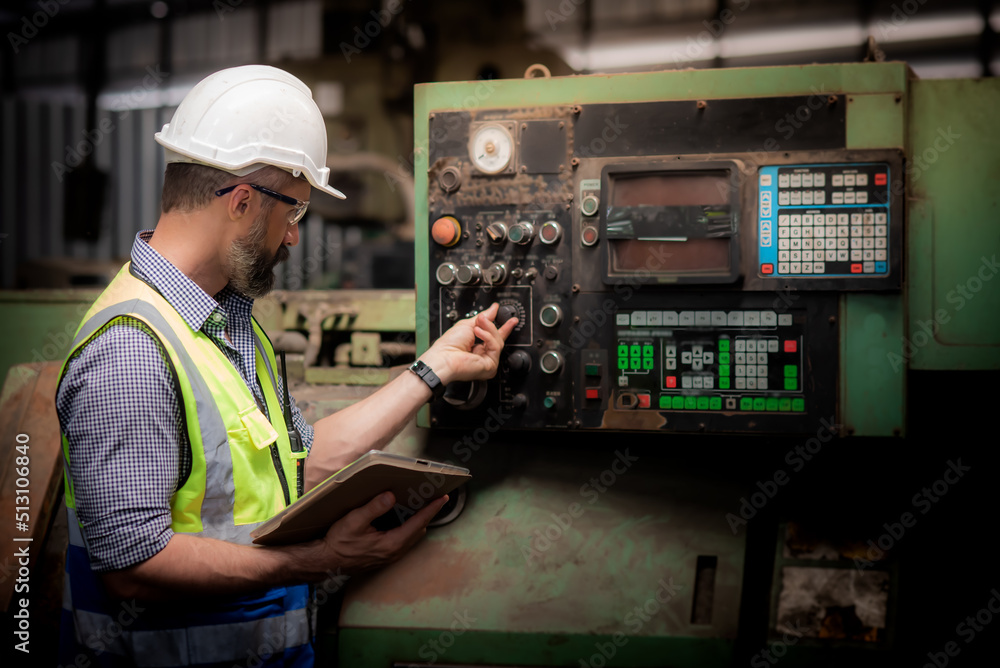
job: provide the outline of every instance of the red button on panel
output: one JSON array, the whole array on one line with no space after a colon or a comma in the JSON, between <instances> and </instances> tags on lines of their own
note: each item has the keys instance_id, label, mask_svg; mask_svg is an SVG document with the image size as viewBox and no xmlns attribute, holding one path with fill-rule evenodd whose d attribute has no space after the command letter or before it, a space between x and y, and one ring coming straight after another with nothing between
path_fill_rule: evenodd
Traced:
<instances>
[{"instance_id":1,"label":"red button on panel","mask_svg":"<svg viewBox=\"0 0 1000 668\"><path fill-rule=\"evenodd\" d=\"M789 353L793 353L797 352L797 340L785 340L784 343L784 352Z\"/></svg>"},{"instance_id":2,"label":"red button on panel","mask_svg":"<svg viewBox=\"0 0 1000 668\"><path fill-rule=\"evenodd\" d=\"M761 264L761 273L766 275L773 274L773 264L769 263Z\"/></svg>"},{"instance_id":3,"label":"red button on panel","mask_svg":"<svg viewBox=\"0 0 1000 668\"><path fill-rule=\"evenodd\" d=\"M666 376L666 388L676 388L677 384L675 376Z\"/></svg>"},{"instance_id":4,"label":"red button on panel","mask_svg":"<svg viewBox=\"0 0 1000 668\"><path fill-rule=\"evenodd\" d=\"M637 395L638 397L638 408L650 408L650 395L641 393Z\"/></svg>"},{"instance_id":5,"label":"red button on panel","mask_svg":"<svg viewBox=\"0 0 1000 668\"><path fill-rule=\"evenodd\" d=\"M600 398L600 388L586 388L586 399L590 400L595 398L595 400Z\"/></svg>"},{"instance_id":6,"label":"red button on panel","mask_svg":"<svg viewBox=\"0 0 1000 668\"><path fill-rule=\"evenodd\" d=\"M887 185L887 174L881 173L883 174L874 174L874 181L875 185L882 186Z\"/></svg>"},{"instance_id":7,"label":"red button on panel","mask_svg":"<svg viewBox=\"0 0 1000 668\"><path fill-rule=\"evenodd\" d=\"M861 264L855 263L850 265L851 273L862 273L863 269L863 265Z\"/></svg>"}]
</instances>

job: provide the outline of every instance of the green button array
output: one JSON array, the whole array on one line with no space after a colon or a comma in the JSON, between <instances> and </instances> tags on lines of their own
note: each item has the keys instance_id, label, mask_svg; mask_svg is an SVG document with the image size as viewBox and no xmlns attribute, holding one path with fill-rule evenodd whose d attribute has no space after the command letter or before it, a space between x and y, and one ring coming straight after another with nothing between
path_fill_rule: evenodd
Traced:
<instances>
[{"instance_id":1,"label":"green button array","mask_svg":"<svg viewBox=\"0 0 1000 668\"><path fill-rule=\"evenodd\" d=\"M730 353L726 352L727 353L719 353L718 357L720 364L729 365L731 361Z\"/></svg>"},{"instance_id":2,"label":"green button array","mask_svg":"<svg viewBox=\"0 0 1000 668\"><path fill-rule=\"evenodd\" d=\"M777 398L766 398L766 411L777 411L779 407L779 403Z\"/></svg>"},{"instance_id":3,"label":"green button array","mask_svg":"<svg viewBox=\"0 0 1000 668\"><path fill-rule=\"evenodd\" d=\"M797 369L797 365L784 365L784 377L788 378L789 377L798 377Z\"/></svg>"},{"instance_id":4,"label":"green button array","mask_svg":"<svg viewBox=\"0 0 1000 668\"><path fill-rule=\"evenodd\" d=\"M709 397L704 396L697 398L697 410L709 410Z\"/></svg>"},{"instance_id":5,"label":"green button array","mask_svg":"<svg viewBox=\"0 0 1000 668\"><path fill-rule=\"evenodd\" d=\"M797 390L797 378L784 378L784 390Z\"/></svg>"},{"instance_id":6,"label":"green button array","mask_svg":"<svg viewBox=\"0 0 1000 668\"><path fill-rule=\"evenodd\" d=\"M642 368L646 370L650 370L654 368L654 359L647 357L642 358Z\"/></svg>"},{"instance_id":7,"label":"green button array","mask_svg":"<svg viewBox=\"0 0 1000 668\"><path fill-rule=\"evenodd\" d=\"M800 398L792 399L791 405L793 411L798 411L800 412L805 410L804 399Z\"/></svg>"},{"instance_id":8,"label":"green button array","mask_svg":"<svg viewBox=\"0 0 1000 668\"><path fill-rule=\"evenodd\" d=\"M642 360L638 357L629 357L630 365L630 370L638 370L641 368L641 364Z\"/></svg>"},{"instance_id":9,"label":"green button array","mask_svg":"<svg viewBox=\"0 0 1000 668\"><path fill-rule=\"evenodd\" d=\"M765 410L766 406L766 402L764 398L761 397L753 399L753 410L757 411L761 411Z\"/></svg>"},{"instance_id":10,"label":"green button array","mask_svg":"<svg viewBox=\"0 0 1000 668\"><path fill-rule=\"evenodd\" d=\"M710 403L709 408L712 410L721 410L722 404L720 397L710 397Z\"/></svg>"},{"instance_id":11,"label":"green button array","mask_svg":"<svg viewBox=\"0 0 1000 668\"><path fill-rule=\"evenodd\" d=\"M628 368L629 364L629 359L626 357L618 357L618 369L624 370Z\"/></svg>"},{"instance_id":12,"label":"green button array","mask_svg":"<svg viewBox=\"0 0 1000 668\"><path fill-rule=\"evenodd\" d=\"M652 345L644 345L642 348L642 356L645 358L651 358L654 353L654 349Z\"/></svg>"},{"instance_id":13,"label":"green button array","mask_svg":"<svg viewBox=\"0 0 1000 668\"><path fill-rule=\"evenodd\" d=\"M687 396L689 397L684 397L684 408L687 410L693 410L697 408L697 398L692 396Z\"/></svg>"},{"instance_id":14,"label":"green button array","mask_svg":"<svg viewBox=\"0 0 1000 668\"><path fill-rule=\"evenodd\" d=\"M719 389L730 389L730 379L727 377L721 377L719 380Z\"/></svg>"},{"instance_id":15,"label":"green button array","mask_svg":"<svg viewBox=\"0 0 1000 668\"><path fill-rule=\"evenodd\" d=\"M631 357L641 357L641 346L637 345L630 346L629 355Z\"/></svg>"},{"instance_id":16,"label":"green button array","mask_svg":"<svg viewBox=\"0 0 1000 668\"><path fill-rule=\"evenodd\" d=\"M730 375L730 365L727 363L720 363L719 368L719 377L726 377ZM728 353L727 356L728 358Z\"/></svg>"},{"instance_id":17,"label":"green button array","mask_svg":"<svg viewBox=\"0 0 1000 668\"><path fill-rule=\"evenodd\" d=\"M744 411L753 410L753 402L752 398L747 397L743 397L740 401L740 410Z\"/></svg>"},{"instance_id":18,"label":"green button array","mask_svg":"<svg viewBox=\"0 0 1000 668\"><path fill-rule=\"evenodd\" d=\"M659 407L662 409L671 409L671 397L668 395L661 395L659 398Z\"/></svg>"},{"instance_id":19,"label":"green button array","mask_svg":"<svg viewBox=\"0 0 1000 668\"><path fill-rule=\"evenodd\" d=\"M618 357L628 357L628 346L624 344L618 344Z\"/></svg>"},{"instance_id":20,"label":"green button array","mask_svg":"<svg viewBox=\"0 0 1000 668\"><path fill-rule=\"evenodd\" d=\"M684 397L680 396L674 396L672 399L672 409L684 409Z\"/></svg>"},{"instance_id":21,"label":"green button array","mask_svg":"<svg viewBox=\"0 0 1000 668\"><path fill-rule=\"evenodd\" d=\"M779 400L779 411L791 411L791 406L792 400L785 398Z\"/></svg>"},{"instance_id":22,"label":"green button array","mask_svg":"<svg viewBox=\"0 0 1000 668\"><path fill-rule=\"evenodd\" d=\"M718 350L720 353L724 352L728 352L730 349L730 343L729 339L720 339L718 343Z\"/></svg>"}]
</instances>

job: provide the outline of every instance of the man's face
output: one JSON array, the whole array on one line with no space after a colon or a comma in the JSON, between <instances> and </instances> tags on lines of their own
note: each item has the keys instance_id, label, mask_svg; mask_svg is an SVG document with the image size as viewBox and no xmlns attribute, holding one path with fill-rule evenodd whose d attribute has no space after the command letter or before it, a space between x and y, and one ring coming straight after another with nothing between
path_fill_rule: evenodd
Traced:
<instances>
[{"instance_id":1,"label":"man's face","mask_svg":"<svg viewBox=\"0 0 1000 668\"><path fill-rule=\"evenodd\" d=\"M296 245L298 238L298 227L289 225L287 221L291 205L276 201L270 211L261 210L246 236L232 242L228 250L229 283L236 291L252 299L263 297L272 290L275 280L274 267L289 257L288 245ZM282 190L282 194L301 200L308 199L311 187L307 182L299 180ZM268 197L257 192L258 197Z\"/></svg>"}]
</instances>

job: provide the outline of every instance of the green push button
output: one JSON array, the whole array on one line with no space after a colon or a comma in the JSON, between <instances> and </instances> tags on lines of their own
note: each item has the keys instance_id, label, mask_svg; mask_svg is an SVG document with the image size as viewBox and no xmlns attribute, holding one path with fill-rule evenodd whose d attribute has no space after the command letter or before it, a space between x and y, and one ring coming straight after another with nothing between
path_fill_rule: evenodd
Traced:
<instances>
[{"instance_id":1,"label":"green push button","mask_svg":"<svg viewBox=\"0 0 1000 668\"><path fill-rule=\"evenodd\" d=\"M654 353L654 347L651 345L644 345L642 348L642 357L652 357Z\"/></svg>"},{"instance_id":2,"label":"green push button","mask_svg":"<svg viewBox=\"0 0 1000 668\"><path fill-rule=\"evenodd\" d=\"M792 400L785 398L787 399L779 399L779 411L791 411Z\"/></svg>"},{"instance_id":3,"label":"green push button","mask_svg":"<svg viewBox=\"0 0 1000 668\"><path fill-rule=\"evenodd\" d=\"M697 397L697 410L709 410L709 396Z\"/></svg>"},{"instance_id":4,"label":"green push button","mask_svg":"<svg viewBox=\"0 0 1000 668\"><path fill-rule=\"evenodd\" d=\"M692 396L687 396L689 397L684 397L684 408L689 410L693 410L697 408L697 398Z\"/></svg>"},{"instance_id":5,"label":"green push button","mask_svg":"<svg viewBox=\"0 0 1000 668\"><path fill-rule=\"evenodd\" d=\"M719 377L726 377L730 375L730 365L724 363L719 365ZM728 353L727 356L728 358Z\"/></svg>"},{"instance_id":6,"label":"green push button","mask_svg":"<svg viewBox=\"0 0 1000 668\"><path fill-rule=\"evenodd\" d=\"M766 398L766 411L777 411L779 407L779 403L777 398Z\"/></svg>"},{"instance_id":7,"label":"green push button","mask_svg":"<svg viewBox=\"0 0 1000 668\"><path fill-rule=\"evenodd\" d=\"M721 410L722 404L720 397L711 397L710 399L709 408L712 410Z\"/></svg>"},{"instance_id":8,"label":"green push button","mask_svg":"<svg viewBox=\"0 0 1000 668\"><path fill-rule=\"evenodd\" d=\"M595 363L589 363L585 365L585 376L600 376L600 365Z\"/></svg>"},{"instance_id":9,"label":"green push button","mask_svg":"<svg viewBox=\"0 0 1000 668\"><path fill-rule=\"evenodd\" d=\"M672 396L672 409L684 409L684 398L681 396Z\"/></svg>"},{"instance_id":10,"label":"green push button","mask_svg":"<svg viewBox=\"0 0 1000 668\"><path fill-rule=\"evenodd\" d=\"M719 380L719 389L730 389L730 379L727 377L721 377Z\"/></svg>"},{"instance_id":11,"label":"green push button","mask_svg":"<svg viewBox=\"0 0 1000 668\"><path fill-rule=\"evenodd\" d=\"M630 357L630 366L631 370L639 370L641 367L641 362L642 362L641 358L635 357Z\"/></svg>"},{"instance_id":12,"label":"green push button","mask_svg":"<svg viewBox=\"0 0 1000 668\"><path fill-rule=\"evenodd\" d=\"M753 410L757 411L761 411L765 410L766 406L766 402L764 398L761 397L753 399Z\"/></svg>"},{"instance_id":13,"label":"green push button","mask_svg":"<svg viewBox=\"0 0 1000 668\"><path fill-rule=\"evenodd\" d=\"M797 372L797 365L784 365L784 375L786 378L791 377L797 377L798 373Z\"/></svg>"},{"instance_id":14,"label":"green push button","mask_svg":"<svg viewBox=\"0 0 1000 668\"><path fill-rule=\"evenodd\" d=\"M727 352L719 354L719 363L721 364L730 365L730 353Z\"/></svg>"},{"instance_id":15,"label":"green push button","mask_svg":"<svg viewBox=\"0 0 1000 668\"><path fill-rule=\"evenodd\" d=\"M623 370L627 369L629 365L628 357L618 357L618 369Z\"/></svg>"},{"instance_id":16,"label":"green push button","mask_svg":"<svg viewBox=\"0 0 1000 668\"><path fill-rule=\"evenodd\" d=\"M645 370L650 370L654 368L654 360L651 358L642 358L642 368Z\"/></svg>"},{"instance_id":17,"label":"green push button","mask_svg":"<svg viewBox=\"0 0 1000 668\"><path fill-rule=\"evenodd\" d=\"M662 409L671 409L671 397L668 395L661 395L659 398L659 407Z\"/></svg>"},{"instance_id":18,"label":"green push button","mask_svg":"<svg viewBox=\"0 0 1000 668\"><path fill-rule=\"evenodd\" d=\"M730 349L730 341L727 339L720 339L718 343L718 349L720 352L728 352Z\"/></svg>"},{"instance_id":19,"label":"green push button","mask_svg":"<svg viewBox=\"0 0 1000 668\"><path fill-rule=\"evenodd\" d=\"M621 343L618 347L618 357L628 357L628 346Z\"/></svg>"},{"instance_id":20,"label":"green push button","mask_svg":"<svg viewBox=\"0 0 1000 668\"><path fill-rule=\"evenodd\" d=\"M631 357L641 357L641 346L637 345L630 346L629 355Z\"/></svg>"},{"instance_id":21,"label":"green push button","mask_svg":"<svg viewBox=\"0 0 1000 668\"><path fill-rule=\"evenodd\" d=\"M747 397L743 397L740 401L740 410L745 411L752 410L752 405L753 401L752 398Z\"/></svg>"},{"instance_id":22,"label":"green push button","mask_svg":"<svg viewBox=\"0 0 1000 668\"><path fill-rule=\"evenodd\" d=\"M550 409L556 405L556 401L555 397L548 396L544 398L543 403L544 407Z\"/></svg>"},{"instance_id":23,"label":"green push button","mask_svg":"<svg viewBox=\"0 0 1000 668\"><path fill-rule=\"evenodd\" d=\"M784 390L797 390L797 378L784 378Z\"/></svg>"},{"instance_id":24,"label":"green push button","mask_svg":"<svg viewBox=\"0 0 1000 668\"><path fill-rule=\"evenodd\" d=\"M793 411L801 412L805 410L804 399L800 398L796 398L791 400L791 406Z\"/></svg>"}]
</instances>

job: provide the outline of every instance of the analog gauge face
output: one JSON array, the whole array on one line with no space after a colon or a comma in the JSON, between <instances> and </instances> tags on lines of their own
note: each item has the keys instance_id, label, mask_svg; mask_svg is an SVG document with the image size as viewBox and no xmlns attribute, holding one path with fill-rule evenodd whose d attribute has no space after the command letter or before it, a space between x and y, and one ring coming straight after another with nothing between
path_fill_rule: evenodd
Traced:
<instances>
[{"instance_id":1,"label":"analog gauge face","mask_svg":"<svg viewBox=\"0 0 1000 668\"><path fill-rule=\"evenodd\" d=\"M513 147L513 140L507 129L500 125L492 124L483 126L475 133L470 148L472 162L479 171L489 174L496 174L505 170L511 162Z\"/></svg>"}]
</instances>

